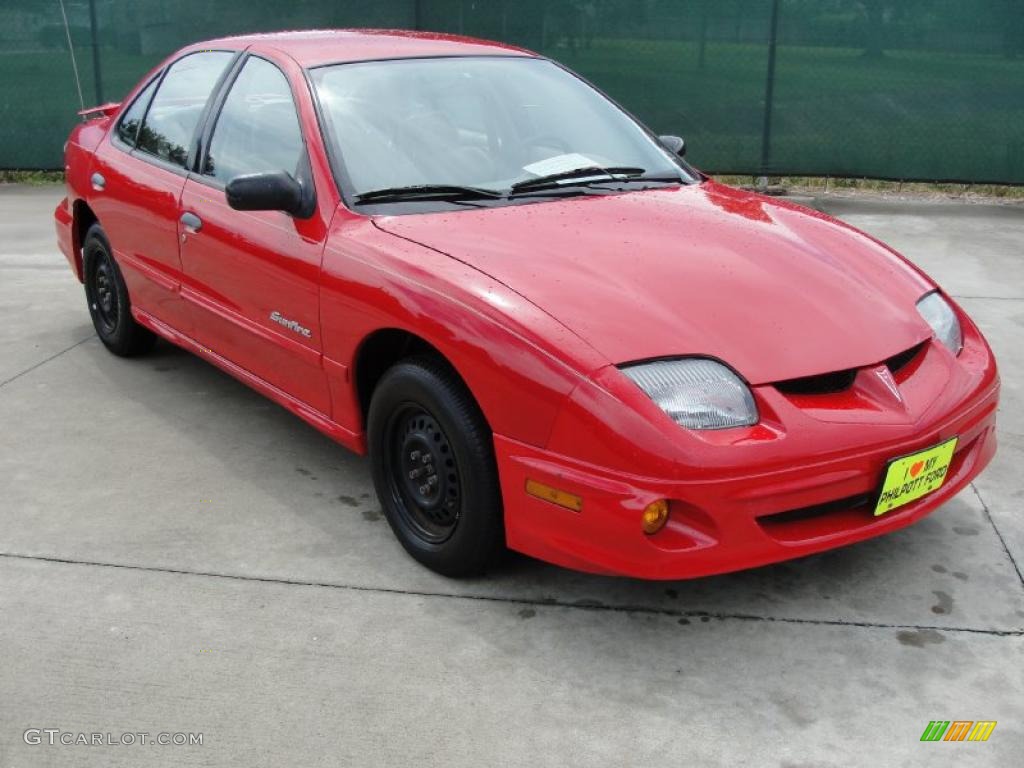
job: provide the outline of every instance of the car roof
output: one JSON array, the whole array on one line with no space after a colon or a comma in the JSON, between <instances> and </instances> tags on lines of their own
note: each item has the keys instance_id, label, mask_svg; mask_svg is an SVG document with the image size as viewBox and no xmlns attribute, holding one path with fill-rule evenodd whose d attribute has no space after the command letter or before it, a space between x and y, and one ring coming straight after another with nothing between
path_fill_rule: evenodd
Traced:
<instances>
[{"instance_id":1,"label":"car roof","mask_svg":"<svg viewBox=\"0 0 1024 768\"><path fill-rule=\"evenodd\" d=\"M339 29L335 30L302 30L252 34L219 38L194 45L190 49L223 46L241 48L258 45L270 46L291 56L303 67L307 68L334 63L401 58L498 55L535 56L531 52L513 46L468 37L432 32L386 29Z\"/></svg>"}]
</instances>

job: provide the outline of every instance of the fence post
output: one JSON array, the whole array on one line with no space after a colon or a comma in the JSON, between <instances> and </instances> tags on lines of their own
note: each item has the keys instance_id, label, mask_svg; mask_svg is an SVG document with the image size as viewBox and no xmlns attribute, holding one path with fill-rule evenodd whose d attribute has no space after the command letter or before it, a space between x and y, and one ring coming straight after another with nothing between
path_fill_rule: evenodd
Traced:
<instances>
[{"instance_id":1,"label":"fence post","mask_svg":"<svg viewBox=\"0 0 1024 768\"><path fill-rule=\"evenodd\" d=\"M708 4L708 0L701 0L700 5L700 21L699 36L700 34L698 53L698 71L704 71L706 62L706 52L708 28L708 15L709 11Z\"/></svg>"},{"instance_id":2,"label":"fence post","mask_svg":"<svg viewBox=\"0 0 1024 768\"><path fill-rule=\"evenodd\" d=\"M98 105L104 103L103 96L99 48L98 41L98 31L95 0L89 0L89 13L90 29L92 52L92 60L94 75L94 81L96 104Z\"/></svg>"},{"instance_id":3,"label":"fence post","mask_svg":"<svg viewBox=\"0 0 1024 768\"><path fill-rule=\"evenodd\" d=\"M762 136L761 169L762 175L767 175L771 152L771 141L772 119L778 23L780 0L772 0L772 5L769 38L768 57L765 88L765 103Z\"/></svg>"}]
</instances>

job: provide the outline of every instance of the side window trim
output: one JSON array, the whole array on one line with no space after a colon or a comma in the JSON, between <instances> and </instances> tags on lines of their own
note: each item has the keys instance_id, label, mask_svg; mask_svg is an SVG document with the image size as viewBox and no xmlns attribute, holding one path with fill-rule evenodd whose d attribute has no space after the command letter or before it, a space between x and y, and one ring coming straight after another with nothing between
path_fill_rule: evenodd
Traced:
<instances>
[{"instance_id":1,"label":"side window trim","mask_svg":"<svg viewBox=\"0 0 1024 768\"><path fill-rule=\"evenodd\" d=\"M168 73L174 65L189 56L209 52L232 53L233 57L215 83L204 107L190 141L189 153L185 167L178 166L137 147L137 141L130 151L131 156L148 163L183 176L188 176L194 167L197 156L197 142L209 114L209 107L221 93L227 75L232 72L243 55L245 50L229 49L205 49L187 53L168 63L159 74L159 82L150 98L140 122L140 130L149 114L149 110Z\"/></svg>"},{"instance_id":2,"label":"side window trim","mask_svg":"<svg viewBox=\"0 0 1024 768\"><path fill-rule=\"evenodd\" d=\"M204 116L203 129L199 137L196 161L193 165L195 180L210 184L219 188L224 188L216 179L206 176L202 173L209 151L211 139L225 102L246 63L254 55L246 51L232 66L225 81L216 94L216 98L211 101L209 112Z\"/></svg>"},{"instance_id":3,"label":"side window trim","mask_svg":"<svg viewBox=\"0 0 1024 768\"><path fill-rule=\"evenodd\" d=\"M221 107L245 62L250 56L246 50L238 51L215 85L210 97L204 107L192 138L187 169L191 173L201 174L202 165L208 148L208 142Z\"/></svg>"},{"instance_id":4,"label":"side window trim","mask_svg":"<svg viewBox=\"0 0 1024 768\"><path fill-rule=\"evenodd\" d=\"M338 156L334 143L330 138L332 127L329 117L322 107L318 91L312 79L312 73L310 69L303 69L303 77L310 95L316 120L316 126L326 153L328 162L331 172L331 180L340 198L347 209L352 210L351 199L353 190L347 179L347 171L341 157Z\"/></svg>"}]
</instances>

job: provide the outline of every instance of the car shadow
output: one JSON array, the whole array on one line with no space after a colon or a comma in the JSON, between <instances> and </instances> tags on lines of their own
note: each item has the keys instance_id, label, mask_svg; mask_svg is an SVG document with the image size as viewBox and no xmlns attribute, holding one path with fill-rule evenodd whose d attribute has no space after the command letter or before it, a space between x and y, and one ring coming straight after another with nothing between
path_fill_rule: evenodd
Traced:
<instances>
[{"instance_id":1,"label":"car shadow","mask_svg":"<svg viewBox=\"0 0 1024 768\"><path fill-rule=\"evenodd\" d=\"M1018 629L1021 621L1014 612L1024 609L1019 584L970 488L919 523L886 536L812 556L740 572L681 581L646 581L573 572L514 553L504 554L485 577L455 581L433 574L407 556L392 536L374 495L368 461L345 450L294 416L195 356L161 341L151 356L124 364L149 366L148 380L157 386L127 386L112 372L109 383L169 424L185 422L197 425L187 437L196 460L219 460L231 504L245 498L253 524L245 530L207 531L195 545L210 571L236 573L238 565L222 558L218 535L233 543L241 535L253 552L242 575L311 583L510 602L528 607L550 605L663 615L690 622L720 617L797 621ZM261 450L238 452L238 430L258 437ZM997 611L991 608L993 594L1005 598ZM285 459L266 455L267 445ZM196 518L195 525L208 526L212 521ZM187 395L203 392L202 400Z\"/></svg>"}]
</instances>

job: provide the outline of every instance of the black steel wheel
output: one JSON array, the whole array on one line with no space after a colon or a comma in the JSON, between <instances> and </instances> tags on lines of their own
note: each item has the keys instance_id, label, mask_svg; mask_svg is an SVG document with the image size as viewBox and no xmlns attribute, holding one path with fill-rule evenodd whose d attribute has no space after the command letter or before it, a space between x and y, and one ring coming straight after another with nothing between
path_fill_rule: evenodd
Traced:
<instances>
[{"instance_id":1,"label":"black steel wheel","mask_svg":"<svg viewBox=\"0 0 1024 768\"><path fill-rule=\"evenodd\" d=\"M85 291L89 312L98 336L110 351L121 356L131 356L141 354L151 349L156 339L153 333L136 323L131 314L128 292L105 234L99 224L93 224L87 232L82 248Z\"/></svg>"},{"instance_id":2,"label":"black steel wheel","mask_svg":"<svg viewBox=\"0 0 1024 768\"><path fill-rule=\"evenodd\" d=\"M388 450L385 459L390 462L387 472L391 489L399 510L406 518L406 522L426 541L438 544L448 539L454 531L459 519L461 500L461 476L448 438L436 420L420 406L414 403L408 403L392 414L387 429Z\"/></svg>"},{"instance_id":3,"label":"black steel wheel","mask_svg":"<svg viewBox=\"0 0 1024 768\"><path fill-rule=\"evenodd\" d=\"M110 256L105 251L97 250L93 258L93 273L92 278L95 294L91 306L96 315L99 322L100 328L105 335L111 335L116 331L119 318L119 309L112 262Z\"/></svg>"},{"instance_id":4,"label":"black steel wheel","mask_svg":"<svg viewBox=\"0 0 1024 768\"><path fill-rule=\"evenodd\" d=\"M445 575L458 576L480 573L492 562L504 541L500 494L491 433L476 403L460 379L443 361L424 357L400 362L384 374L372 397L368 421L368 433L375 486L387 520L404 548L420 562Z\"/></svg>"}]
</instances>

